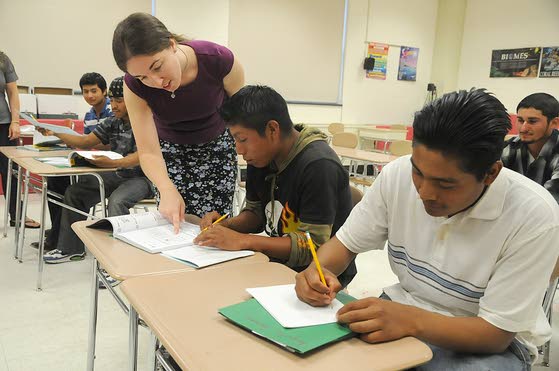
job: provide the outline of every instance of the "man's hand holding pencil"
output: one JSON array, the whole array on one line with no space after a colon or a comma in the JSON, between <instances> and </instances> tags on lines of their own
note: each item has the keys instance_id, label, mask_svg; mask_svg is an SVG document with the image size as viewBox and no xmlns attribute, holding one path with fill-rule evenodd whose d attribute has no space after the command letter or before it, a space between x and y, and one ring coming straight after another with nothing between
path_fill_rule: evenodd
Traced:
<instances>
[{"instance_id":1,"label":"man's hand holding pencil","mask_svg":"<svg viewBox=\"0 0 559 371\"><path fill-rule=\"evenodd\" d=\"M331 304L336 295L342 288L340 282L334 274L321 266L316 253L316 249L310 236L307 231L307 242L313 256L313 263L306 269L296 275L296 293L299 299L313 306L326 306Z\"/></svg>"}]
</instances>

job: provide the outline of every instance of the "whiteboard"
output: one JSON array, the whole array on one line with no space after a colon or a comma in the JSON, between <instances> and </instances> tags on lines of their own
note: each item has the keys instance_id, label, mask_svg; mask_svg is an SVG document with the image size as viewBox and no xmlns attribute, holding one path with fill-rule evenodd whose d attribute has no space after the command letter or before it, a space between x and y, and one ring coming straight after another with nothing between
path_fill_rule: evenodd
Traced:
<instances>
[{"instance_id":1,"label":"whiteboard","mask_svg":"<svg viewBox=\"0 0 559 371\"><path fill-rule=\"evenodd\" d=\"M300 101L320 103L332 103L337 101L342 59L342 46L344 15L344 0L230 0L229 39L229 46L244 67L247 84L259 84L268 85L278 91L287 101Z\"/></svg>"}]
</instances>

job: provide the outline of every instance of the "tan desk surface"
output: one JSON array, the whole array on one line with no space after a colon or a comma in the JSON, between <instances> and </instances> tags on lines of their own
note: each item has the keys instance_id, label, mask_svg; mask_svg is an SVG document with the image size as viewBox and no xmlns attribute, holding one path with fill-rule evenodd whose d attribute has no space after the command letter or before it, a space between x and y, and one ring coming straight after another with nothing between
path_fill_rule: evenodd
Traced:
<instances>
[{"instance_id":1,"label":"tan desk surface","mask_svg":"<svg viewBox=\"0 0 559 371\"><path fill-rule=\"evenodd\" d=\"M271 285L294 283L295 272L281 264L273 263L264 263L239 266L224 266L218 269L133 278L124 282L120 287L140 316L149 326L183 370L347 370L391 370L411 367L429 361L432 355L427 345L414 338L406 338L392 342L372 345L355 338L330 345L313 353L301 356L292 353L230 323L217 312L219 308L240 302L251 298L244 288Z\"/></svg>"},{"instance_id":2,"label":"tan desk surface","mask_svg":"<svg viewBox=\"0 0 559 371\"><path fill-rule=\"evenodd\" d=\"M17 158L22 158L45 157L54 157L67 156L71 151L70 149L66 150L48 151L42 151L44 152L28 150L19 148L15 146L0 146L0 152L4 154L6 157L14 159Z\"/></svg>"},{"instance_id":3,"label":"tan desk surface","mask_svg":"<svg viewBox=\"0 0 559 371\"><path fill-rule=\"evenodd\" d=\"M365 151L364 150L348 148L336 146L332 146L335 152L340 156L345 158L358 160L372 163L377 164L386 164L398 158L398 156L375 152Z\"/></svg>"},{"instance_id":4,"label":"tan desk surface","mask_svg":"<svg viewBox=\"0 0 559 371\"><path fill-rule=\"evenodd\" d=\"M116 168L108 168L86 167L76 167L60 168L37 160L31 157L14 157L13 161L25 169L33 173L40 175L78 175L86 173L99 173L116 171ZM33 156L36 157L52 157L50 156Z\"/></svg>"},{"instance_id":5,"label":"tan desk surface","mask_svg":"<svg viewBox=\"0 0 559 371\"><path fill-rule=\"evenodd\" d=\"M186 271L194 271L195 269L187 265L165 257L159 254L151 254L128 244L112 237L108 231L86 228L87 225L94 223L94 221L80 221L72 225L72 228L84 243L88 249L96 258L101 266L114 278L121 280L125 280L133 277L171 272ZM230 265L237 266L247 264L268 262L268 257L260 253L255 253L255 255L211 266L206 268L218 267L225 265Z\"/></svg>"}]
</instances>

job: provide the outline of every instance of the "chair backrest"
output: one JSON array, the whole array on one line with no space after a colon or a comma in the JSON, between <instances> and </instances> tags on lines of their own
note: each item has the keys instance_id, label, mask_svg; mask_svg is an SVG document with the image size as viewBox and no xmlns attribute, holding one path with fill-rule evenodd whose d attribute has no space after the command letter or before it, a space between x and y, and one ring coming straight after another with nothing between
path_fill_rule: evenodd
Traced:
<instances>
[{"instance_id":1,"label":"chair backrest","mask_svg":"<svg viewBox=\"0 0 559 371\"><path fill-rule=\"evenodd\" d=\"M340 132L342 133L337 133L333 134L332 140L332 144L336 146L348 148L356 148L358 144L359 140L358 136L354 133L344 132Z\"/></svg>"},{"instance_id":2,"label":"chair backrest","mask_svg":"<svg viewBox=\"0 0 559 371\"><path fill-rule=\"evenodd\" d=\"M328 127L328 131L333 135L337 133L345 132L344 131L344 124L340 123L331 123Z\"/></svg>"},{"instance_id":3,"label":"chair backrest","mask_svg":"<svg viewBox=\"0 0 559 371\"><path fill-rule=\"evenodd\" d=\"M412 152L412 142L407 140L397 140L399 141L394 141L390 143L389 151L391 155L398 156L402 156L413 153Z\"/></svg>"},{"instance_id":4,"label":"chair backrest","mask_svg":"<svg viewBox=\"0 0 559 371\"><path fill-rule=\"evenodd\" d=\"M350 185L350 189L352 204L352 208L355 207L356 204L360 202L363 196L363 194L359 189L355 187Z\"/></svg>"}]
</instances>

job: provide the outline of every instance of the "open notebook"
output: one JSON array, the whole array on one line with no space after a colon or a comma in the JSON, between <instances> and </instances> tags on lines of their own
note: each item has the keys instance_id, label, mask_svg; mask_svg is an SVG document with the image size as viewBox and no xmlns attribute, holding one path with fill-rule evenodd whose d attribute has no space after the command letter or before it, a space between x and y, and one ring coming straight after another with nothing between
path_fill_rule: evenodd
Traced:
<instances>
[{"instance_id":1,"label":"open notebook","mask_svg":"<svg viewBox=\"0 0 559 371\"><path fill-rule=\"evenodd\" d=\"M170 258L184 262L194 267L199 268L247 256L253 255L254 251L228 251L210 247L199 247L193 241L200 231L197 225L182 221L179 234L175 234L172 226L158 211L150 212L104 218L88 226L90 228L113 230L114 237L150 253L159 253Z\"/></svg>"},{"instance_id":2,"label":"open notebook","mask_svg":"<svg viewBox=\"0 0 559 371\"><path fill-rule=\"evenodd\" d=\"M59 156L55 157L36 157L35 159L41 162L49 164L54 166L61 167L75 167L82 166L95 167L95 165L87 161L87 159L94 160L96 156L104 156L114 160L124 158L121 154L111 151L95 150L76 150L69 153L67 157L63 157Z\"/></svg>"}]
</instances>

